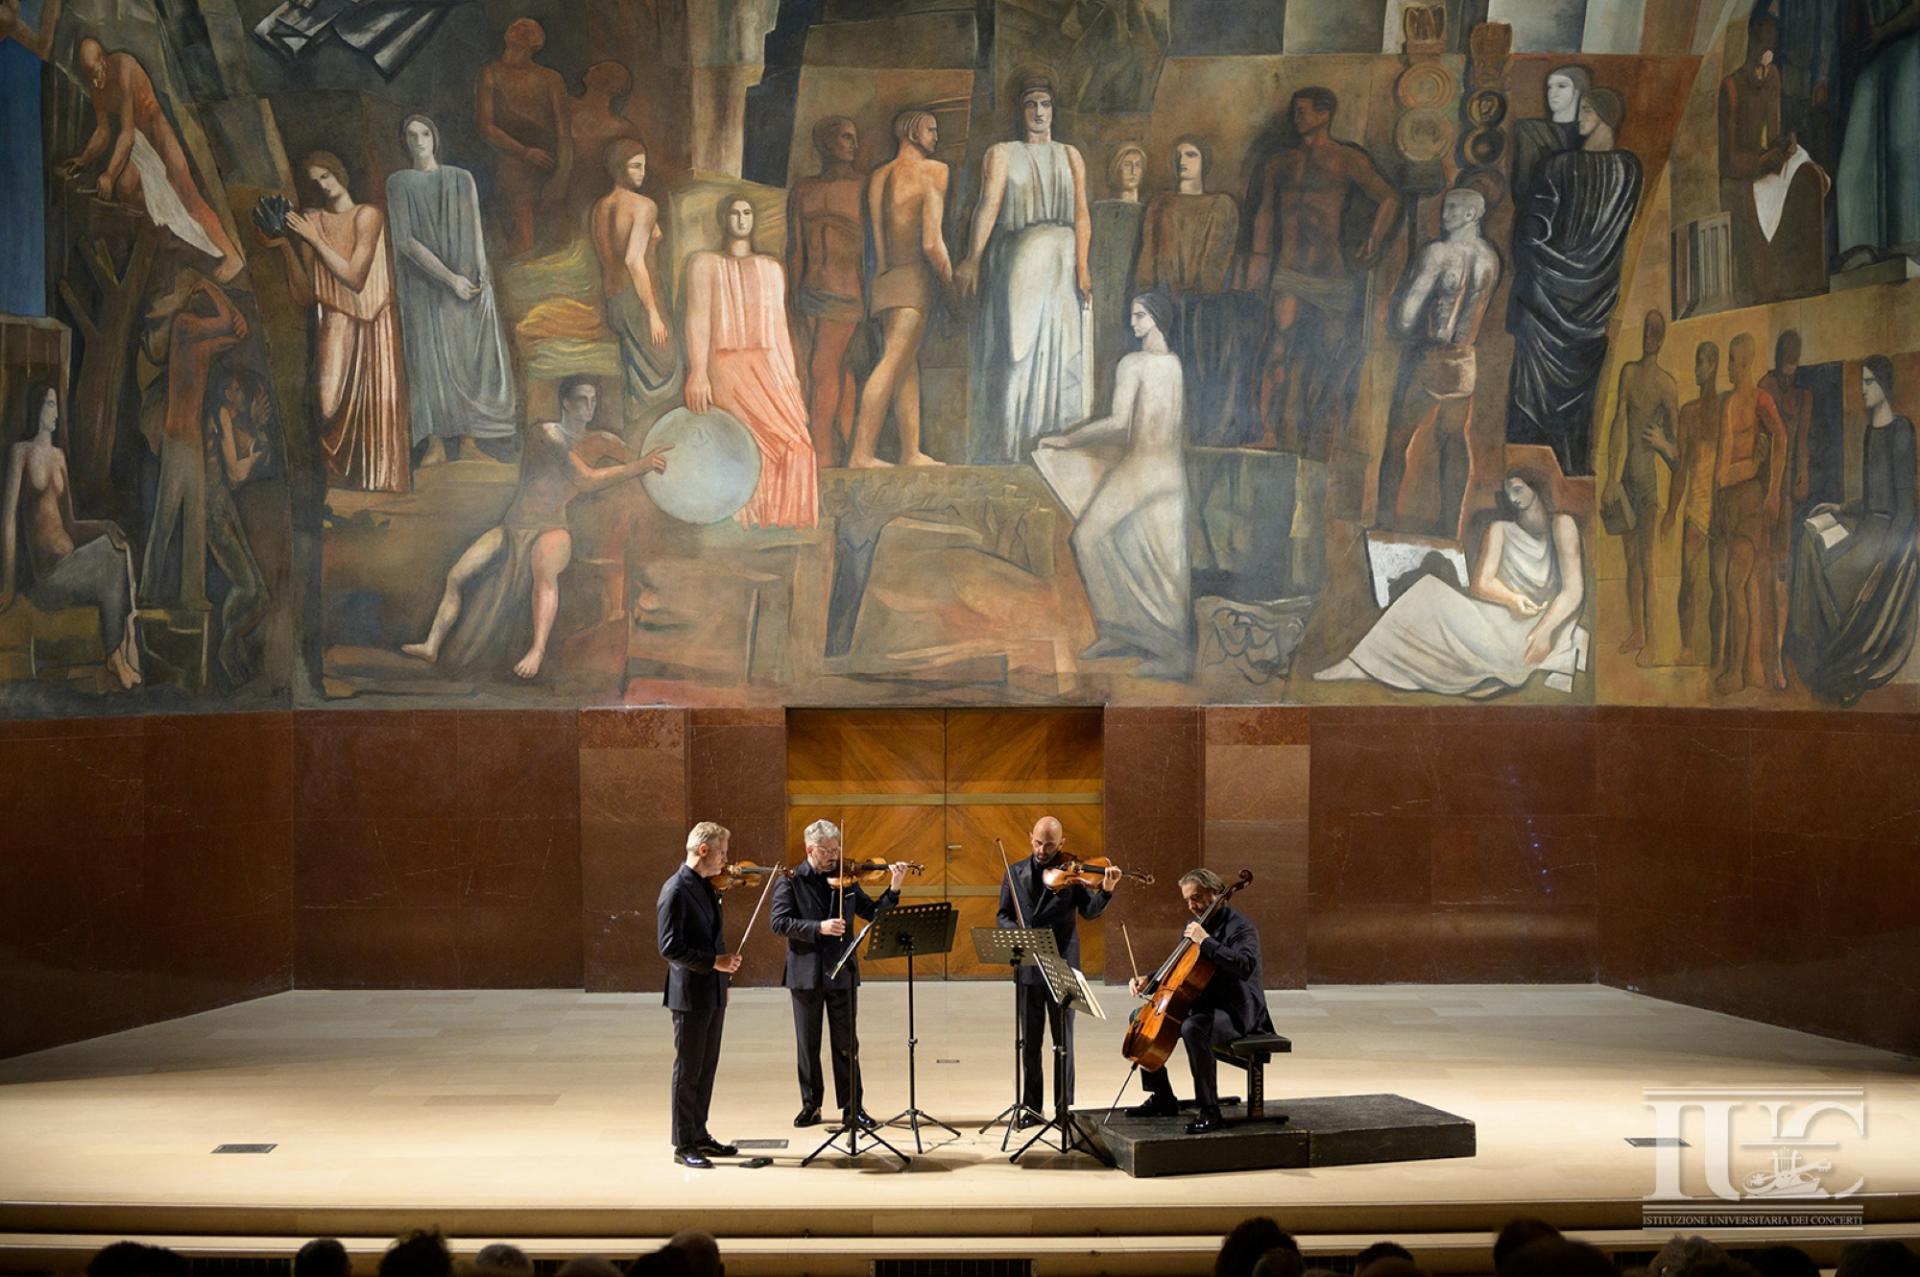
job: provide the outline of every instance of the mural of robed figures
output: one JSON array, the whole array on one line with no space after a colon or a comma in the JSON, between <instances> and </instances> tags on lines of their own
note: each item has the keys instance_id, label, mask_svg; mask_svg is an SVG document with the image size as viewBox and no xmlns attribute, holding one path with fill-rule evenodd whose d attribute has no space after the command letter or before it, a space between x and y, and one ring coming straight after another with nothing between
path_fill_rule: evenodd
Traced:
<instances>
[{"instance_id":1,"label":"mural of robed figures","mask_svg":"<svg viewBox=\"0 0 1920 1277\"><path fill-rule=\"evenodd\" d=\"M407 361L411 438L415 447L425 446L420 465L434 464L451 456L484 456L478 443L512 438L516 403L507 345L495 300L484 240L476 186L468 170L441 162L439 129L429 117L415 114L402 123L402 138L411 167L392 173L386 187L389 228L397 259L396 284Z\"/></svg>"},{"instance_id":2,"label":"mural of robed figures","mask_svg":"<svg viewBox=\"0 0 1920 1277\"><path fill-rule=\"evenodd\" d=\"M1084 162L1077 147L1054 139L1055 81L1050 72L1030 71L1015 78L1014 100L1019 119L1018 140L994 143L986 152L969 250L954 275L961 295L975 298L970 448L974 464L1003 464L1026 459L1039 436L1058 432L1084 416L1091 387L1089 335L1091 223Z\"/></svg>"},{"instance_id":3,"label":"mural of robed figures","mask_svg":"<svg viewBox=\"0 0 1920 1277\"><path fill-rule=\"evenodd\" d=\"M0 98L56 171L0 199L35 318L0 317L13 576L0 617L0 705L26 713L349 699L412 705L1386 702L1496 696L1515 701L1919 709L1911 427L1920 370L1905 331L1920 203L1907 121L1920 118L1916 0L1767 0L1669 23L1594 0L1588 19L1438 30L1440 7L1412 5L1403 48L1383 53L1332 0L1202 6L1153 0L1016 0L967 16L950 5L722 5L571 5L456 5L397 44L360 47L361 19L276 10L239 70L176 46L187 20L135 21L92 0L0 0L9 63Z\"/></svg>"},{"instance_id":4,"label":"mural of robed figures","mask_svg":"<svg viewBox=\"0 0 1920 1277\"><path fill-rule=\"evenodd\" d=\"M1319 680L1372 679L1396 689L1482 697L1525 686L1538 673L1549 689L1571 693L1575 674L1585 666L1589 635L1578 619L1586 595L1581 532L1571 515L1552 509L1550 483L1539 473L1516 469L1502 483L1497 516L1487 530L1466 591L1434 575L1421 575L1386 610L1344 659L1313 674Z\"/></svg>"},{"instance_id":5,"label":"mural of robed figures","mask_svg":"<svg viewBox=\"0 0 1920 1277\"><path fill-rule=\"evenodd\" d=\"M1206 191L1205 182L1212 160L1212 145L1200 135L1185 135L1174 140L1172 160L1173 189L1155 195L1146 208L1135 284L1146 291L1158 287L1172 294L1179 306L1174 344L1186 375L1186 419L1221 426L1231 421L1238 380L1249 370L1247 332L1233 301L1226 294L1239 228L1239 208L1231 194ZM1197 440L1215 443L1217 435Z\"/></svg>"},{"instance_id":6,"label":"mural of robed figures","mask_svg":"<svg viewBox=\"0 0 1920 1277\"><path fill-rule=\"evenodd\" d=\"M1579 149L1551 155L1540 164L1531 196L1515 213L1513 324L1514 346L1507 442L1551 446L1565 475L1592 474L1591 446L1597 387L1607 352L1607 323L1618 299L1627 237L1640 201L1644 177L1639 157L1617 146L1616 134L1625 117L1625 103L1617 91L1596 87L1581 98L1577 122L1582 142Z\"/></svg>"},{"instance_id":7,"label":"mural of robed figures","mask_svg":"<svg viewBox=\"0 0 1920 1277\"><path fill-rule=\"evenodd\" d=\"M1177 314L1170 293L1160 289L1138 295L1130 306L1130 325L1141 347L1119 360L1112 412L1040 440L1034 460L1076 519L1071 541L1099 637L1080 654L1082 659L1138 658L1133 672L1142 677L1183 680L1192 673L1191 557L1188 542L1188 491L1185 467L1184 388L1182 361L1164 336ZM1120 453L1118 462L1099 461L1084 450L1104 448Z\"/></svg>"},{"instance_id":8,"label":"mural of robed figures","mask_svg":"<svg viewBox=\"0 0 1920 1277\"><path fill-rule=\"evenodd\" d=\"M687 267L686 337L687 360L686 407L697 416L717 407L746 425L761 454L758 485L737 517L746 527L811 529L819 520L817 471L787 318L785 277L778 259L754 251L755 208L749 198L738 196L722 200L717 208L723 248L694 254Z\"/></svg>"},{"instance_id":9,"label":"mural of robed figures","mask_svg":"<svg viewBox=\"0 0 1920 1277\"><path fill-rule=\"evenodd\" d=\"M1778 25L1772 17L1760 16L1750 21L1744 64L1722 80L1717 100L1721 205L1730 218L1737 301L1748 305L1823 291L1827 283L1824 208L1829 179L1792 131L1783 128L1782 77L1777 63Z\"/></svg>"},{"instance_id":10,"label":"mural of robed figures","mask_svg":"<svg viewBox=\"0 0 1920 1277\"><path fill-rule=\"evenodd\" d=\"M1859 392L1866 415L1861 496L1856 502L1818 504L1803 527L1793 573L1791 614L1785 642L1799 675L1820 698L1848 706L1898 673L1911 656L1916 625L1916 579L1920 579L1920 558L1916 554L1916 455L1914 422L1894 412L1895 375L1892 361L1882 354L1867 359L1860 373Z\"/></svg>"}]
</instances>

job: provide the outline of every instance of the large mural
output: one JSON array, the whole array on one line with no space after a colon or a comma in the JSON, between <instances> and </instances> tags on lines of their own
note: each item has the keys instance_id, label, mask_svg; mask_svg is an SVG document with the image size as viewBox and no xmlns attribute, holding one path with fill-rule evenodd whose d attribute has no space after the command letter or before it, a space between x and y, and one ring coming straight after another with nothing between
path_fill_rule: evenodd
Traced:
<instances>
[{"instance_id":1,"label":"large mural","mask_svg":"<svg viewBox=\"0 0 1920 1277\"><path fill-rule=\"evenodd\" d=\"M6 413L0 547L0 713L42 715L299 705L841 704L1390 702L1918 707L1914 416L1920 391L1920 0L1209 0L427 0L366 5L288 0L0 0L0 399Z\"/></svg>"}]
</instances>

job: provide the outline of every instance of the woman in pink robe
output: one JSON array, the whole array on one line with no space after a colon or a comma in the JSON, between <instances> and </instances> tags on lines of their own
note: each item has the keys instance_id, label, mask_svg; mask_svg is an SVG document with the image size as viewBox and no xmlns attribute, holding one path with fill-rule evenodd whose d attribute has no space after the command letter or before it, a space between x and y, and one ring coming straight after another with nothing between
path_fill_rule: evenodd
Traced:
<instances>
[{"instance_id":1,"label":"woman in pink robe","mask_svg":"<svg viewBox=\"0 0 1920 1277\"><path fill-rule=\"evenodd\" d=\"M818 524L817 473L805 399L798 377L787 321L785 274L776 258L752 252L753 207L745 197L734 197L721 205L724 250L695 253L688 266L686 405L697 414L718 407L740 420L754 436L763 460L755 493L735 518L748 527L812 528Z\"/></svg>"},{"instance_id":2,"label":"woman in pink robe","mask_svg":"<svg viewBox=\"0 0 1920 1277\"><path fill-rule=\"evenodd\" d=\"M352 201L343 164L331 153L320 151L307 155L301 170L321 195L321 205L287 215L286 228L301 241L297 260L285 237L272 241L288 255L290 281L297 298L314 306L313 373L329 486L391 492L410 491L411 438L405 373L386 218L379 207Z\"/></svg>"}]
</instances>

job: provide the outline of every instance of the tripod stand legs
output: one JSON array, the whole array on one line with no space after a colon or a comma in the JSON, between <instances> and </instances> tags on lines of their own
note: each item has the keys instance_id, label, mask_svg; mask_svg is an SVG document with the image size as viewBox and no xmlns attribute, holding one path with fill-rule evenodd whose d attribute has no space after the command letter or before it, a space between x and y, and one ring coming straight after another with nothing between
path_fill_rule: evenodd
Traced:
<instances>
[{"instance_id":1,"label":"tripod stand legs","mask_svg":"<svg viewBox=\"0 0 1920 1277\"><path fill-rule=\"evenodd\" d=\"M1068 1056L1065 1047L1056 1039L1054 1050L1055 1076L1055 1116L1045 1122L1009 1160L1016 1165L1027 1152L1042 1142L1049 1131L1057 1131L1059 1136L1059 1152L1064 1155L1077 1151L1084 1152L1109 1167L1115 1165L1113 1158L1089 1136L1072 1113L1071 1100L1067 1093L1066 1078Z\"/></svg>"},{"instance_id":2,"label":"tripod stand legs","mask_svg":"<svg viewBox=\"0 0 1920 1277\"><path fill-rule=\"evenodd\" d=\"M849 1158L862 1156L861 1141L863 1135L869 1144L884 1149L898 1160L903 1168L911 1164L911 1159L875 1132L862 1126L859 1119L864 1112L864 1085L860 1070L857 1007L858 993L856 985L850 1010L854 1028L850 1051L851 1103L843 1112L840 1124L829 1134L828 1138L801 1162L802 1167L808 1166L831 1148L838 1147L842 1138L846 1140L845 1153ZM866 1151L874 1151L870 1146Z\"/></svg>"},{"instance_id":3,"label":"tripod stand legs","mask_svg":"<svg viewBox=\"0 0 1920 1277\"><path fill-rule=\"evenodd\" d=\"M1015 1003L1014 1068L1014 1101L980 1127L977 1133L984 1134L997 1125L1005 1125L1001 1149L1007 1152L1012 1136L1026 1117L1030 1116L1036 1120L1044 1120L1044 1115L1024 1102L1023 1072L1024 1068L1025 1019L1022 1008L1018 971L1023 955L1022 950L1014 949L1009 965L1014 977Z\"/></svg>"},{"instance_id":4,"label":"tripod stand legs","mask_svg":"<svg viewBox=\"0 0 1920 1277\"><path fill-rule=\"evenodd\" d=\"M916 1070L917 1040L915 1010L913 950L909 948L907 956L908 1023L909 1039L909 1103L908 1108L881 1124L889 1127L905 1123L912 1131L917 1153L924 1153L921 1135L921 1125L936 1126L946 1130L956 1138L961 1134L958 1130L924 1112L917 1105L917 1074Z\"/></svg>"}]
</instances>

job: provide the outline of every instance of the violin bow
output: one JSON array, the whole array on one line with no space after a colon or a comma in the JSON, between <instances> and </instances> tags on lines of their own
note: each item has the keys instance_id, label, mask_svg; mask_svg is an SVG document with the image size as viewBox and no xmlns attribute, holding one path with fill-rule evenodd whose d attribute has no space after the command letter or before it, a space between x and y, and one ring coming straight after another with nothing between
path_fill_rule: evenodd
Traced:
<instances>
[{"instance_id":1,"label":"violin bow","mask_svg":"<svg viewBox=\"0 0 1920 1277\"><path fill-rule=\"evenodd\" d=\"M1012 881L1011 864L1001 839L996 836L994 841L1003 861L1007 877L1009 892L1015 904L1016 917L1021 929L1027 928L1023 907L1020 898L1020 892L1015 887Z\"/></svg>"},{"instance_id":2,"label":"violin bow","mask_svg":"<svg viewBox=\"0 0 1920 1277\"><path fill-rule=\"evenodd\" d=\"M1130 940L1130 936L1127 930L1126 924L1122 922L1121 927L1125 946L1128 953L1129 961L1133 976L1137 979L1140 975Z\"/></svg>"},{"instance_id":3,"label":"violin bow","mask_svg":"<svg viewBox=\"0 0 1920 1277\"><path fill-rule=\"evenodd\" d=\"M742 932L739 945L735 951L736 955L742 954L746 943L750 936L754 923L767 899L774 881L782 875L784 867L776 867L767 873L761 894Z\"/></svg>"}]
</instances>

